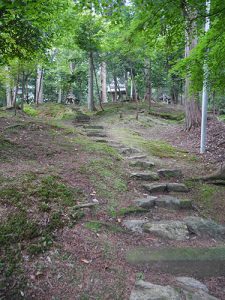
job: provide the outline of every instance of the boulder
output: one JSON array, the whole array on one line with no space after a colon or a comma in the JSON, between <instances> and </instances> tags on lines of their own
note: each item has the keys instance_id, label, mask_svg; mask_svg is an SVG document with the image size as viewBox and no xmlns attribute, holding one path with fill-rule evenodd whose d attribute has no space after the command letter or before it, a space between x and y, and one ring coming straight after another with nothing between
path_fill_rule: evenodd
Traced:
<instances>
[{"instance_id":1,"label":"boulder","mask_svg":"<svg viewBox=\"0 0 225 300\"><path fill-rule=\"evenodd\" d=\"M142 187L146 190L151 193L156 192L166 192L167 186L167 184L165 183L153 183L149 184L143 184Z\"/></svg>"},{"instance_id":2,"label":"boulder","mask_svg":"<svg viewBox=\"0 0 225 300\"><path fill-rule=\"evenodd\" d=\"M135 202L136 206L146 209L150 209L154 207L155 206L155 202L157 198L157 197L152 196L148 196L147 198L136 199Z\"/></svg>"},{"instance_id":3,"label":"boulder","mask_svg":"<svg viewBox=\"0 0 225 300\"><path fill-rule=\"evenodd\" d=\"M157 173L153 172L133 172L135 173L131 173L130 177L133 178L137 179L138 180L146 180L144 181L152 180L154 181L159 180L159 177Z\"/></svg>"},{"instance_id":4,"label":"boulder","mask_svg":"<svg viewBox=\"0 0 225 300\"><path fill-rule=\"evenodd\" d=\"M167 186L167 191L170 192L185 192L185 193L189 191L186 185L185 184L177 183L168 183Z\"/></svg>"},{"instance_id":5,"label":"boulder","mask_svg":"<svg viewBox=\"0 0 225 300\"><path fill-rule=\"evenodd\" d=\"M128 164L132 167L136 167L144 169L150 169L155 165L154 163L150 161L140 160L134 160L132 161Z\"/></svg>"},{"instance_id":6,"label":"boulder","mask_svg":"<svg viewBox=\"0 0 225 300\"><path fill-rule=\"evenodd\" d=\"M159 207L162 207L172 209L191 209L192 207L192 202L188 199L179 199L175 197L168 195L164 195L159 197L155 200L155 205Z\"/></svg>"},{"instance_id":7,"label":"boulder","mask_svg":"<svg viewBox=\"0 0 225 300\"><path fill-rule=\"evenodd\" d=\"M179 288L167 285L168 286L163 286L154 284L140 280L135 283L135 286L132 291L129 300L191 300L189 299L198 300L220 300L210 295L202 289L198 289L194 291L191 291L185 288Z\"/></svg>"},{"instance_id":8,"label":"boulder","mask_svg":"<svg viewBox=\"0 0 225 300\"><path fill-rule=\"evenodd\" d=\"M185 223L180 221L169 220L165 220L165 221L152 222L148 222L144 224L143 225L143 231L145 232L152 233L160 237L172 240L186 240L188 237L189 232Z\"/></svg>"},{"instance_id":9,"label":"boulder","mask_svg":"<svg viewBox=\"0 0 225 300\"><path fill-rule=\"evenodd\" d=\"M124 221L123 221L122 225L128 229L134 232L142 233L143 231L143 230L142 226L148 221L146 220L126 220Z\"/></svg>"},{"instance_id":10,"label":"boulder","mask_svg":"<svg viewBox=\"0 0 225 300\"><path fill-rule=\"evenodd\" d=\"M176 178L181 178L182 176L182 171L178 169L162 169L158 170L158 172L159 176L167 178L175 177Z\"/></svg>"},{"instance_id":11,"label":"boulder","mask_svg":"<svg viewBox=\"0 0 225 300\"><path fill-rule=\"evenodd\" d=\"M169 286L163 286L157 285L147 282L141 280L137 282L136 282L135 286L131 293L130 298L130 300L180 300L179 292L177 291L173 288Z\"/></svg>"},{"instance_id":12,"label":"boulder","mask_svg":"<svg viewBox=\"0 0 225 300\"><path fill-rule=\"evenodd\" d=\"M196 234L198 236L209 236L213 238L225 238L225 227L209 219L205 219L198 217L192 216L184 218L184 221L187 226L189 231L192 233Z\"/></svg>"},{"instance_id":13,"label":"boulder","mask_svg":"<svg viewBox=\"0 0 225 300\"><path fill-rule=\"evenodd\" d=\"M202 290L206 292L208 292L208 287L199 281L191 277L187 277L183 276L184 277L176 277L176 279L177 283L180 287L185 288L192 291L198 290Z\"/></svg>"}]
</instances>

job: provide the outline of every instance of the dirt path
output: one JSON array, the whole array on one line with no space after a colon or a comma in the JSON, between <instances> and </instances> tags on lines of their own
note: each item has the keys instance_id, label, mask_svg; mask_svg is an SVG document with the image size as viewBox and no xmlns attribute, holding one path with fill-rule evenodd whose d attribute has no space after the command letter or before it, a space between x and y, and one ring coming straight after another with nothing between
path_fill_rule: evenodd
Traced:
<instances>
[{"instance_id":1,"label":"dirt path","mask_svg":"<svg viewBox=\"0 0 225 300\"><path fill-rule=\"evenodd\" d=\"M29 157L25 159L27 154L23 152L24 148L20 148L18 159L9 160L9 156L6 152L7 159L1 162L4 178L11 176L15 178L30 171L41 176L34 182L43 185L42 177L51 172L51 176L60 176L60 188L69 196L64 199L61 194L50 194L59 197L47 205L51 208L50 212L46 206L42 205L43 213L37 212L35 198L39 190L28 196L34 209L30 207L28 213L43 223L52 217L52 212L61 211L63 224L61 228L57 226L53 229L54 243L40 253L33 255L27 252L28 245L22 243L22 264L27 280L26 287L21 286L13 299L89 299L114 300L129 299L135 282L141 279L155 284L166 285L177 285L176 276L188 276L199 280L207 286L210 294L225 300L224 248L223 229L215 223L200 223L191 224L185 219L190 216L207 218L211 216L217 221L222 223L223 211L215 218L212 212L216 208L208 206L212 197L217 197L219 202L224 196L224 190L193 184L187 177L202 174L203 162L193 154L181 149L176 148L165 142L165 134L175 128L176 124L143 114L136 122L133 112L129 112L119 119L117 114L108 115L95 118L86 128L80 128L79 133L70 129L70 122L67 129L53 128L40 124L23 126L21 131L7 133L7 138L18 143L23 139L23 147L29 147L32 140ZM73 220L66 223L69 214L71 218L71 206L67 185L76 189L77 195L77 203L96 203L97 207L83 209L78 217L77 211L72 212ZM59 189L58 182L51 177L47 184L47 189ZM33 189L33 176L25 186L27 190ZM158 184L158 190L149 192L149 184ZM62 198L69 206L58 206ZM178 190L177 184L184 184ZM171 169L176 173L167 173ZM9 126L7 120L4 126ZM49 242L45 240L42 245ZM10 284L15 286L15 281ZM192 206L188 200L192 200Z\"/></svg>"}]
</instances>

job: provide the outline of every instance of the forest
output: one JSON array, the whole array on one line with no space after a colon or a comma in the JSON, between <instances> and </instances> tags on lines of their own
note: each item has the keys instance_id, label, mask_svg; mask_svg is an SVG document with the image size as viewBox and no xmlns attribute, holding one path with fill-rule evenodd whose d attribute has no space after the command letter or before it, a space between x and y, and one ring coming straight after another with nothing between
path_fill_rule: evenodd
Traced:
<instances>
[{"instance_id":1,"label":"forest","mask_svg":"<svg viewBox=\"0 0 225 300\"><path fill-rule=\"evenodd\" d=\"M225 64L225 2L220 0L0 0L0 299L77 300L119 300L174 299L225 300Z\"/></svg>"}]
</instances>

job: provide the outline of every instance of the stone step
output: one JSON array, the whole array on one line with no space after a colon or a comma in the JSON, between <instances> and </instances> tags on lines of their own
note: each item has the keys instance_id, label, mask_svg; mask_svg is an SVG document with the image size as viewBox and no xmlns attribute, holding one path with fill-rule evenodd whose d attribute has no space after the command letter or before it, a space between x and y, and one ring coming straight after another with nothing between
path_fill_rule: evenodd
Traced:
<instances>
[{"instance_id":1,"label":"stone step","mask_svg":"<svg viewBox=\"0 0 225 300\"><path fill-rule=\"evenodd\" d=\"M174 281L173 286L168 285L166 286L158 285L147 282L140 280L136 282L134 287L131 292L129 300L188 300L192 299L199 300L220 300L208 294L208 290L206 286L193 278L186 277L177 277L175 283ZM185 278L185 281L181 282L180 278L182 279Z\"/></svg>"},{"instance_id":2,"label":"stone step","mask_svg":"<svg viewBox=\"0 0 225 300\"><path fill-rule=\"evenodd\" d=\"M156 207L154 206L161 207L171 209L191 209L192 207L192 201L188 199L179 199L179 198L168 195L163 195L159 196L149 196L146 198L137 199L135 200L135 204L139 207L148 209L151 208Z\"/></svg>"},{"instance_id":3,"label":"stone step","mask_svg":"<svg viewBox=\"0 0 225 300\"><path fill-rule=\"evenodd\" d=\"M167 178L182 178L183 174L182 176L182 171L178 169L161 169L157 171L160 177Z\"/></svg>"},{"instance_id":4,"label":"stone step","mask_svg":"<svg viewBox=\"0 0 225 300\"><path fill-rule=\"evenodd\" d=\"M152 183L148 184L143 184L142 187L150 193L159 192L183 192L185 193L189 191L185 184L177 183Z\"/></svg>"},{"instance_id":5,"label":"stone step","mask_svg":"<svg viewBox=\"0 0 225 300\"><path fill-rule=\"evenodd\" d=\"M217 239L218 240L225 240L225 227L209 219L205 219L198 217L190 216L183 219L182 221L178 220L163 220L159 221L137 220L138 219L131 220L127 220L123 221L123 226L124 226L134 232L142 232L151 233L155 235L164 239L175 240L184 240L189 239L189 237L194 235L200 237Z\"/></svg>"},{"instance_id":6,"label":"stone step","mask_svg":"<svg viewBox=\"0 0 225 300\"><path fill-rule=\"evenodd\" d=\"M99 125L87 125L83 127L88 130L93 130L91 129L96 130L102 130L105 128L103 126Z\"/></svg>"},{"instance_id":7,"label":"stone step","mask_svg":"<svg viewBox=\"0 0 225 300\"><path fill-rule=\"evenodd\" d=\"M100 132L93 132L89 131L91 132L87 132L87 136L92 137L106 137L108 136L104 133Z\"/></svg>"},{"instance_id":8,"label":"stone step","mask_svg":"<svg viewBox=\"0 0 225 300\"><path fill-rule=\"evenodd\" d=\"M143 155L139 154L141 155L129 156L131 157L126 157L127 160L133 160L144 159L148 156L144 155Z\"/></svg>"},{"instance_id":9,"label":"stone step","mask_svg":"<svg viewBox=\"0 0 225 300\"><path fill-rule=\"evenodd\" d=\"M183 276L195 276L198 278L204 278L216 276L225 276L225 247L209 247L205 248L187 247L175 247L157 248L159 249L151 248L138 247L128 251L126 255L126 260L130 263L136 265L143 265L147 267L152 271L157 272L169 273L174 275Z\"/></svg>"},{"instance_id":10,"label":"stone step","mask_svg":"<svg viewBox=\"0 0 225 300\"><path fill-rule=\"evenodd\" d=\"M119 153L122 154L127 155L137 153L140 151L134 148L123 148L119 150Z\"/></svg>"},{"instance_id":11,"label":"stone step","mask_svg":"<svg viewBox=\"0 0 225 300\"><path fill-rule=\"evenodd\" d=\"M144 169L150 169L156 165L153 162L144 160L133 160L131 161L130 161L129 165L132 167L136 167Z\"/></svg>"},{"instance_id":12,"label":"stone step","mask_svg":"<svg viewBox=\"0 0 225 300\"><path fill-rule=\"evenodd\" d=\"M133 172L132 174L131 172L130 178L133 178L139 180L146 180L144 181L152 180L150 181L154 180L155 181L160 179L158 174L154 172Z\"/></svg>"}]
</instances>

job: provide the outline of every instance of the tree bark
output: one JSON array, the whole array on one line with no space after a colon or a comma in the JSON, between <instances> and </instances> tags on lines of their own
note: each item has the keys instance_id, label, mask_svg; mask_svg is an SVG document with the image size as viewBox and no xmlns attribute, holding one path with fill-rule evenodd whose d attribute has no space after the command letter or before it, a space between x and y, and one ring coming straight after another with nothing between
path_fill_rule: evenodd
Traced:
<instances>
[{"instance_id":1,"label":"tree bark","mask_svg":"<svg viewBox=\"0 0 225 300\"><path fill-rule=\"evenodd\" d=\"M190 90L191 86L191 81L189 76L187 74L187 76L185 80L185 111L186 112L185 117L185 129L189 131L192 128L198 127L200 125L201 121L201 114L199 104L198 104L196 95L191 94ZM183 13L185 20L186 24L185 33L185 58L189 57L191 52L195 47L197 45L196 28L196 21L195 23L196 12L192 10L191 9L188 4L186 0L182 0L181 2Z\"/></svg>"},{"instance_id":2,"label":"tree bark","mask_svg":"<svg viewBox=\"0 0 225 300\"><path fill-rule=\"evenodd\" d=\"M93 87L93 54L91 51L89 54L89 67L88 84L88 108L90 111L94 111L94 100L93 96L94 98Z\"/></svg>"},{"instance_id":3,"label":"tree bark","mask_svg":"<svg viewBox=\"0 0 225 300\"><path fill-rule=\"evenodd\" d=\"M103 62L101 64L101 76L100 74L101 78L101 102L103 103L107 103L107 86L106 77L107 75L106 64L107 63Z\"/></svg>"},{"instance_id":4,"label":"tree bark","mask_svg":"<svg viewBox=\"0 0 225 300\"><path fill-rule=\"evenodd\" d=\"M146 75L146 92L144 98L148 103L149 105L149 110L151 107L152 89L151 74L151 60L149 59L150 60L146 60L145 77Z\"/></svg>"},{"instance_id":5,"label":"tree bark","mask_svg":"<svg viewBox=\"0 0 225 300\"><path fill-rule=\"evenodd\" d=\"M35 101L37 105L40 105L38 104L43 103L43 69L40 67L38 67L37 70L36 88L36 96Z\"/></svg>"}]
</instances>

